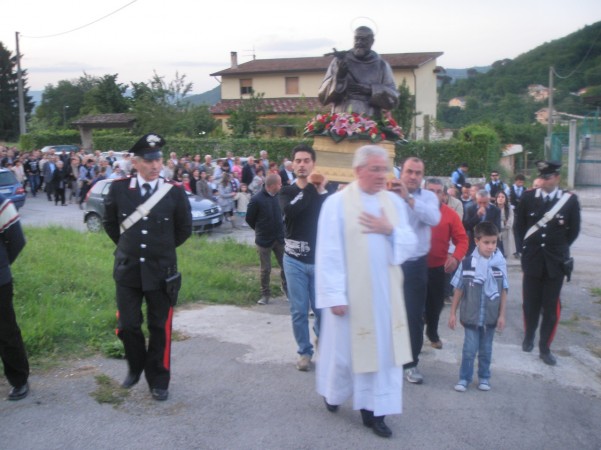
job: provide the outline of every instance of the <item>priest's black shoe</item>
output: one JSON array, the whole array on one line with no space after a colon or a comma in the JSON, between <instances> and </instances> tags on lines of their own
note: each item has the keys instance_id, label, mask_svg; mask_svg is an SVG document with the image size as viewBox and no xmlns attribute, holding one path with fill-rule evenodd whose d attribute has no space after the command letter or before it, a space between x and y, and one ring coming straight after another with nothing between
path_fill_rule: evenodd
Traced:
<instances>
[{"instance_id":1,"label":"priest's black shoe","mask_svg":"<svg viewBox=\"0 0 601 450\"><path fill-rule=\"evenodd\" d=\"M552 366L556 365L557 362L555 357L554 356L551 352L546 352L548 353L542 353L540 354L540 358L542 359L545 364Z\"/></svg>"},{"instance_id":2,"label":"priest's black shoe","mask_svg":"<svg viewBox=\"0 0 601 450\"><path fill-rule=\"evenodd\" d=\"M522 345L522 350L525 352L530 352L533 350L534 346L534 342L526 339L524 339Z\"/></svg>"},{"instance_id":3,"label":"priest's black shoe","mask_svg":"<svg viewBox=\"0 0 601 450\"><path fill-rule=\"evenodd\" d=\"M168 399L168 391L167 389L153 388L151 390L151 394L154 400L160 401L164 401Z\"/></svg>"},{"instance_id":4,"label":"priest's black shoe","mask_svg":"<svg viewBox=\"0 0 601 450\"><path fill-rule=\"evenodd\" d=\"M29 392L29 386L27 382L23 385L18 387L13 387L10 391L8 396L8 400L13 401L21 400L27 396Z\"/></svg>"},{"instance_id":5,"label":"priest's black shoe","mask_svg":"<svg viewBox=\"0 0 601 450\"><path fill-rule=\"evenodd\" d=\"M375 434L381 437L388 438L392 435L392 432L388 426L384 422L385 416L373 416L373 422L372 429Z\"/></svg>"},{"instance_id":6,"label":"priest's black shoe","mask_svg":"<svg viewBox=\"0 0 601 450\"><path fill-rule=\"evenodd\" d=\"M141 375L140 373L136 373L129 371L126 377L121 386L123 388L128 389L132 387L137 384L139 380Z\"/></svg>"},{"instance_id":7,"label":"priest's black shoe","mask_svg":"<svg viewBox=\"0 0 601 450\"><path fill-rule=\"evenodd\" d=\"M361 409L360 411L362 419L364 426L372 428L374 421L373 411L368 410L364 409Z\"/></svg>"},{"instance_id":8,"label":"priest's black shoe","mask_svg":"<svg viewBox=\"0 0 601 450\"><path fill-rule=\"evenodd\" d=\"M329 404L325 398L324 396L324 402L326 407L328 411L333 413L337 412L338 408L338 405L335 405Z\"/></svg>"}]
</instances>

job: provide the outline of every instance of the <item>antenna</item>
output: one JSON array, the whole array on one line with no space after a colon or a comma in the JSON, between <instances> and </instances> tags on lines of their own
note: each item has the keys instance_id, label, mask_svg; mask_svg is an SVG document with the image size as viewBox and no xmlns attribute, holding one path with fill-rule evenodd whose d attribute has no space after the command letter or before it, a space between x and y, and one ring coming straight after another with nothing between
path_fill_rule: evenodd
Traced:
<instances>
[{"instance_id":1,"label":"antenna","mask_svg":"<svg viewBox=\"0 0 601 450\"><path fill-rule=\"evenodd\" d=\"M255 60L256 58L256 54L254 45L253 44L252 49L248 50L243 50L242 52L242 56L252 56L252 59Z\"/></svg>"}]
</instances>

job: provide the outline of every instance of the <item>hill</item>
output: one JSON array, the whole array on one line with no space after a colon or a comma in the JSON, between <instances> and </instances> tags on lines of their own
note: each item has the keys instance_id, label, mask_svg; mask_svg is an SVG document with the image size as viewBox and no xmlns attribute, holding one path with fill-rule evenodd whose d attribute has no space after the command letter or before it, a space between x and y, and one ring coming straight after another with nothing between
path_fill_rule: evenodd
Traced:
<instances>
[{"instance_id":1,"label":"hill","mask_svg":"<svg viewBox=\"0 0 601 450\"><path fill-rule=\"evenodd\" d=\"M220 86L217 86L213 89L205 92L201 94L193 95L186 98L189 103L195 105L206 104L211 106L215 104L221 100L221 95Z\"/></svg>"},{"instance_id":2,"label":"hill","mask_svg":"<svg viewBox=\"0 0 601 450\"><path fill-rule=\"evenodd\" d=\"M565 37L544 44L513 59L506 59L494 62L490 71L458 82L444 94L447 99L456 96L476 95L485 98L498 98L508 94L520 95L525 93L529 84L539 84L547 86L549 82L549 67L553 66L555 70L561 77L556 77L554 85L556 89L574 92L585 87L601 85L601 22L597 22Z\"/></svg>"},{"instance_id":3,"label":"hill","mask_svg":"<svg viewBox=\"0 0 601 450\"><path fill-rule=\"evenodd\" d=\"M460 128L468 124L486 121L490 122L520 124L533 124L535 117L534 113L540 109L547 106L545 102L537 102L527 95L528 86L533 84L549 86L549 68L553 66L556 74L554 78L554 110L562 112L581 115L587 114L592 108L576 93L583 88L588 88L591 93L597 90L596 86L601 86L601 21L558 39L541 45L513 59L505 59L492 63L491 69L485 73L471 73L467 79L461 79L454 83L448 80L440 87L437 118L444 127ZM448 108L448 100L454 97L463 97L467 100L465 109Z\"/></svg>"}]
</instances>

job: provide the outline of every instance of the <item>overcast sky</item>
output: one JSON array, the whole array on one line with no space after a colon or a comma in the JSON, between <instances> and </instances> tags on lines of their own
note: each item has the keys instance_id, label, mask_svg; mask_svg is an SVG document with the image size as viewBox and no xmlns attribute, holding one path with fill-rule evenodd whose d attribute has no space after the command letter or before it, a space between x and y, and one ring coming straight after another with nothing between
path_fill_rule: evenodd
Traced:
<instances>
[{"instance_id":1,"label":"overcast sky","mask_svg":"<svg viewBox=\"0 0 601 450\"><path fill-rule=\"evenodd\" d=\"M256 59L319 56L335 47L340 50L352 47L352 30L358 25L371 25L377 33L373 49L380 53L445 52L437 63L446 68L464 68L489 65L498 59L513 58L542 44L562 37L601 20L601 0L411 0L327 1L307 0L296 2L277 0L225 0L208 2L192 0L105 0L98 2L75 0L4 0L1 10L0 42L16 55L15 32L19 31L22 68L28 70L28 84L31 90L40 90L63 79L76 79L85 73L96 76L118 74L118 83L149 81L155 71L167 81L174 80L176 71L194 85L193 93L201 93L218 86L218 81L208 74L230 67L230 51L237 51L239 64L251 60L254 51ZM114 14L93 24L85 26L117 10Z\"/></svg>"}]
</instances>

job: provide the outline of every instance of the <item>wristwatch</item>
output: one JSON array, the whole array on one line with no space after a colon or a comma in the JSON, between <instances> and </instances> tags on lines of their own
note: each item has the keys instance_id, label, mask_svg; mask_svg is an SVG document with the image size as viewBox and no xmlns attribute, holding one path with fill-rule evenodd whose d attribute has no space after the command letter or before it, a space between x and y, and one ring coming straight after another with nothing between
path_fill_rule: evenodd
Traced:
<instances>
[{"instance_id":1,"label":"wristwatch","mask_svg":"<svg viewBox=\"0 0 601 450\"><path fill-rule=\"evenodd\" d=\"M413 193L412 195L410 192L405 200L408 204L410 200L414 199Z\"/></svg>"}]
</instances>

